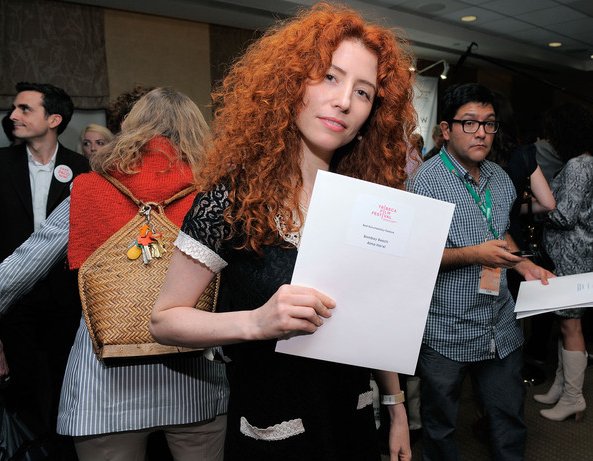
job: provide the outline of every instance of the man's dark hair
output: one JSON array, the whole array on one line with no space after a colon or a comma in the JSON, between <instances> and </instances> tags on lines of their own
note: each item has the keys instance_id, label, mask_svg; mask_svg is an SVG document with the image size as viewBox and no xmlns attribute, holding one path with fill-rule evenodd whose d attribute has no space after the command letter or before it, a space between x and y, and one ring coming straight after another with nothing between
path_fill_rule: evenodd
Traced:
<instances>
[{"instance_id":1,"label":"man's dark hair","mask_svg":"<svg viewBox=\"0 0 593 461\"><path fill-rule=\"evenodd\" d=\"M131 90L123 93L118 96L117 99L110 104L107 110L107 114L106 121L107 127L112 133L116 134L120 132L122 123L136 102L143 96L155 88L153 87L145 87L138 85Z\"/></svg>"},{"instance_id":2,"label":"man's dark hair","mask_svg":"<svg viewBox=\"0 0 593 461\"><path fill-rule=\"evenodd\" d=\"M61 134L66 128L72 117L74 109L73 103L69 95L62 89L50 84L44 83L38 83L20 82L15 85L17 93L25 91L35 91L43 94L43 106L47 116L54 114L58 114L63 118L57 129L57 135Z\"/></svg>"},{"instance_id":3,"label":"man's dark hair","mask_svg":"<svg viewBox=\"0 0 593 461\"><path fill-rule=\"evenodd\" d=\"M441 104L441 120L448 122L452 120L460 107L469 103L489 104L493 106L495 113L498 113L498 107L496 98L492 91L483 85L475 83L462 84L454 85L446 89L442 97Z\"/></svg>"}]
</instances>

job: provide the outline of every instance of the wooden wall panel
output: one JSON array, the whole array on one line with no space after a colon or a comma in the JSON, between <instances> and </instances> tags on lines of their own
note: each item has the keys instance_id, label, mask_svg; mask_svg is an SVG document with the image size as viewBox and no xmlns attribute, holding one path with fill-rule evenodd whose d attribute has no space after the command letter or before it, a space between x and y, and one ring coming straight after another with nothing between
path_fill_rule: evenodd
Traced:
<instances>
[{"instance_id":1,"label":"wooden wall panel","mask_svg":"<svg viewBox=\"0 0 593 461\"><path fill-rule=\"evenodd\" d=\"M202 110L206 119L210 120L210 57L209 28L207 24L113 10L105 10L105 36L110 95L111 101L121 93L131 89L136 85L153 86L170 86L188 95Z\"/></svg>"}]
</instances>

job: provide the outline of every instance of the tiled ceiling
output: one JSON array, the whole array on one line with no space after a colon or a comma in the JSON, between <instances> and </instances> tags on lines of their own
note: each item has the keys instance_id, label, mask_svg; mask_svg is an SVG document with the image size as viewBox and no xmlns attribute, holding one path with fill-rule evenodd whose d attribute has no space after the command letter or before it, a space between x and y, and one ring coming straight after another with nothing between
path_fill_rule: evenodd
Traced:
<instances>
[{"instance_id":1,"label":"tiled ceiling","mask_svg":"<svg viewBox=\"0 0 593 461\"><path fill-rule=\"evenodd\" d=\"M593 71L593 0L347 0L343 2L359 10L368 17L404 30L418 56L427 59L447 59L453 63L474 43L473 54L525 67L555 70L572 69ZM71 0L76 3L84 3L113 8L245 28L262 29L270 25L274 19L288 17L300 8L315 4L313 0ZM470 23L461 22L460 17L473 14L478 19ZM548 42L562 42L560 48L548 48Z\"/></svg>"},{"instance_id":2,"label":"tiled ceiling","mask_svg":"<svg viewBox=\"0 0 593 461\"><path fill-rule=\"evenodd\" d=\"M573 62L568 66L584 69L593 69L593 0L413 0L363 0L364 3L386 8L396 12L411 14L454 27L465 28L469 33L478 32L532 47L537 50L549 49L548 42L561 42L562 46L551 50L561 59L569 58ZM477 20L470 23L463 23L459 18L470 15L476 16Z\"/></svg>"}]
</instances>

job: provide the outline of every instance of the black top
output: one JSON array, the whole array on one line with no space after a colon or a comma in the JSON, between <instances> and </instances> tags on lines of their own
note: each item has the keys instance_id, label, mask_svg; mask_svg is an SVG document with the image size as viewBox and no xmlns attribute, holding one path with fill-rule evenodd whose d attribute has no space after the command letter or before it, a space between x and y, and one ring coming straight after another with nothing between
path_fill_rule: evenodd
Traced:
<instances>
[{"instance_id":1,"label":"black top","mask_svg":"<svg viewBox=\"0 0 593 461\"><path fill-rule=\"evenodd\" d=\"M225 347L224 352L231 360L227 367L231 392L224 460L296 460L313 460L325 461L350 459L375 461L379 459L369 382L371 373L367 369L278 353L274 351L276 340L241 343ZM216 253L229 264L222 270L221 287L217 309L222 312L254 309L264 304L282 284L290 283L298 250L292 244L264 247L262 256L250 251L234 249L237 239L228 240L229 228L221 216L228 204L228 192L221 185L211 192L198 195L182 226L182 231Z\"/></svg>"},{"instance_id":2,"label":"black top","mask_svg":"<svg viewBox=\"0 0 593 461\"><path fill-rule=\"evenodd\" d=\"M525 249L526 245L525 239L521 230L520 210L523 202L523 196L526 189L529 184L530 176L537 169L536 154L536 150L534 144L520 146L515 149L511 155L508 163L504 169L510 177L518 194L510 214L510 223L509 232L519 247Z\"/></svg>"}]
</instances>

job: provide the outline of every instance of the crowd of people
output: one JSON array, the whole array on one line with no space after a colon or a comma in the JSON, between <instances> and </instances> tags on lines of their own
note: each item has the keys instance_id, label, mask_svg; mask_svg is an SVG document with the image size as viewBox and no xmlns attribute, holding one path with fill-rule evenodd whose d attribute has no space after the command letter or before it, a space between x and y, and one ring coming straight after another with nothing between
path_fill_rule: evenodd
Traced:
<instances>
[{"instance_id":1,"label":"crowd of people","mask_svg":"<svg viewBox=\"0 0 593 461\"><path fill-rule=\"evenodd\" d=\"M380 460L380 433L376 427L371 380L377 383L381 402L388 415L383 427L391 460L411 460L410 429L422 429L422 460L459 460L455 436L462 382L469 373L486 427L493 460L524 460L527 429L524 418L523 331L514 314L515 280L538 280L545 285L553 277L593 271L593 115L579 105L565 105L553 111L566 125L534 144L521 143L506 98L475 82L447 87L439 106L440 122L432 132L434 148L423 158L424 142L416 132L410 53L401 37L346 7L320 4L270 28L234 64L213 95L215 114L211 129L190 98L171 88L138 88L117 98L109 112L108 128L93 123L82 130L78 154L67 149L57 141L73 114L73 103L65 91L50 84L18 83L12 110L3 122L15 144L0 150L7 163L0 195L13 225L6 227L0 256L0 372L4 406L30 429L47 460L145 460L148 436L162 431L174 460ZM315 334L339 307L328 293L290 283L316 175L321 169L456 204L429 310L415 377L407 379L415 403L407 402L397 373L275 353L276 342L298 334ZM191 187L189 193L167 207L164 215L179 228L166 278L147 326L158 343L189 348L194 352L104 361L96 355L81 308L75 272L139 211L112 186L111 176L143 204L159 204ZM581 322L585 309L560 310L557 374L549 391L533 398L552 407L540 412L548 420L581 419L586 406L582 390L587 358ZM523 232L522 217L538 214L543 233L538 249L549 256L545 263L522 254L534 245ZM221 275L215 312L194 308L217 274ZM552 173L538 161L541 151L559 160Z\"/></svg>"}]
</instances>

